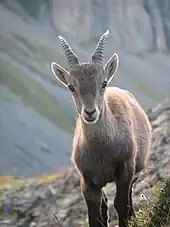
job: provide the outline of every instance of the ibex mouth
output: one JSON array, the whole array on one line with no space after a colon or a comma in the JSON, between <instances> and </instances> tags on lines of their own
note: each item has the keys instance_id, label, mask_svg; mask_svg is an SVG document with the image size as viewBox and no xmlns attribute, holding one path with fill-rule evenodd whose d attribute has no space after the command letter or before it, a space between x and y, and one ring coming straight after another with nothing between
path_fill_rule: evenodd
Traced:
<instances>
[{"instance_id":1,"label":"ibex mouth","mask_svg":"<svg viewBox=\"0 0 170 227\"><path fill-rule=\"evenodd\" d=\"M89 118L83 117L84 122L87 124L95 124L97 122L98 118L99 117L93 117Z\"/></svg>"}]
</instances>

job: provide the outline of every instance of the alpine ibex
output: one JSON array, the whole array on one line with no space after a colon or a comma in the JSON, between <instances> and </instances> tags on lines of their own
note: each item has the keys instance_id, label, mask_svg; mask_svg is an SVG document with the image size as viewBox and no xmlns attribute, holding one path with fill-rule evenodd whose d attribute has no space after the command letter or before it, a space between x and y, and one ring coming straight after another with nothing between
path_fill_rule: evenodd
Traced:
<instances>
[{"instance_id":1,"label":"alpine ibex","mask_svg":"<svg viewBox=\"0 0 170 227\"><path fill-rule=\"evenodd\" d=\"M76 55L63 37L58 36L69 64L70 68L69 72L55 62L51 63L52 72L58 80L68 87L72 94L72 96L78 115L73 141L72 160L81 176L81 189L88 208L88 221L90 227L99 227L108 226L108 214L107 199L102 189L107 183L116 181L116 195L114 201L114 205L118 215L120 227L126 227L130 217L134 216L132 200L132 187L137 175L145 166L150 149L151 137L151 126L147 117L144 111L140 106L135 97L129 91L114 87L106 88L113 77L118 67L119 59L116 53L111 57L105 66L103 66L104 44L110 32L107 30L100 39L92 55L92 60L88 63L80 63Z\"/></svg>"}]
</instances>

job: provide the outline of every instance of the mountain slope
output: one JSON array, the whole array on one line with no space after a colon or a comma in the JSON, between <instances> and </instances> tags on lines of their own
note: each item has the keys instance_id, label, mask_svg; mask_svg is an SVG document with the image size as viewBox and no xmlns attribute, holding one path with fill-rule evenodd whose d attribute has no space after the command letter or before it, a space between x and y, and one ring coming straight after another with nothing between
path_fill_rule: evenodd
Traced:
<instances>
[{"instance_id":1,"label":"mountain slope","mask_svg":"<svg viewBox=\"0 0 170 227\"><path fill-rule=\"evenodd\" d=\"M170 13L170 5L168 0L145 1L121 0L100 0L90 1L76 0L72 1L64 0L39 0L35 1L19 0L12 1L8 0L1 0L0 5L0 109L0 134L1 154L4 158L0 160L0 174L4 173L27 176L55 170L70 163L69 156L71 149L71 141L76 113L69 93L66 88L57 82L53 76L50 67L51 61L56 61L69 68L57 38L58 35L63 35L80 57L80 61L88 61L100 36L107 28L111 31L105 46L105 63L116 50L120 57L120 67L112 84L130 90L135 95L145 109L152 107L170 95L170 79L169 75L170 67L169 61ZM32 165L35 158L36 163Z\"/></svg>"}]
</instances>

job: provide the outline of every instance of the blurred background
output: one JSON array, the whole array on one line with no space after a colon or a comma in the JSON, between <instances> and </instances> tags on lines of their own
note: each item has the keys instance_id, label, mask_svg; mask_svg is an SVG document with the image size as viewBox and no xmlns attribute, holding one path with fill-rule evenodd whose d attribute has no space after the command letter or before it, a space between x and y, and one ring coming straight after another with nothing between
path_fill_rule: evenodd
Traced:
<instances>
[{"instance_id":1,"label":"blurred background","mask_svg":"<svg viewBox=\"0 0 170 227\"><path fill-rule=\"evenodd\" d=\"M170 96L170 0L59 0L0 0L0 157L0 175L31 176L57 171L62 167L70 164L70 157L72 138L76 113L69 93L66 88L57 82L53 76L50 68L51 62L55 61L68 68L66 60L57 36L62 34L79 57L80 61L89 61L92 53L101 35L109 28L110 34L105 46L105 64L114 52L118 52L120 59L120 65L115 78L110 85L127 89L135 95L142 106L146 111Z\"/></svg>"}]
</instances>

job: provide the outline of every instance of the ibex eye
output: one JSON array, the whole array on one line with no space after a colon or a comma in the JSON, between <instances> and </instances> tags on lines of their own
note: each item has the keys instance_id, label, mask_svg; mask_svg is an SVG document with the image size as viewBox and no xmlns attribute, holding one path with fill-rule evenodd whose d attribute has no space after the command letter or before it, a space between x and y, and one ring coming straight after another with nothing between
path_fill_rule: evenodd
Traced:
<instances>
[{"instance_id":1,"label":"ibex eye","mask_svg":"<svg viewBox=\"0 0 170 227\"><path fill-rule=\"evenodd\" d=\"M73 86L74 85L68 85L69 90L72 92L76 91L75 90Z\"/></svg>"},{"instance_id":2,"label":"ibex eye","mask_svg":"<svg viewBox=\"0 0 170 227\"><path fill-rule=\"evenodd\" d=\"M105 81L102 83L102 87L103 89L106 88L107 84L107 81Z\"/></svg>"}]
</instances>

